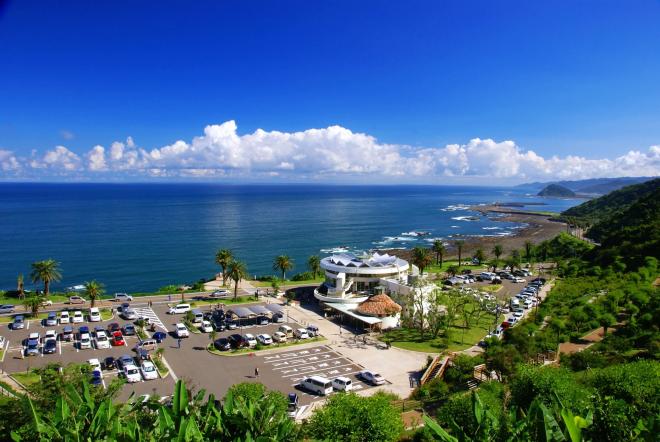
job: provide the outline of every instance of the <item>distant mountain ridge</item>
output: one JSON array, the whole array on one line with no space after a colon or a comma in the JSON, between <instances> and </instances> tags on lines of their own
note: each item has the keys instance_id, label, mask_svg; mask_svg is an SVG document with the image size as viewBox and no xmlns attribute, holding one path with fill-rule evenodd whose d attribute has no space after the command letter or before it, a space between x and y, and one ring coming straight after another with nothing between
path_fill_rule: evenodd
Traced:
<instances>
[{"instance_id":1,"label":"distant mountain ridge","mask_svg":"<svg viewBox=\"0 0 660 442\"><path fill-rule=\"evenodd\" d=\"M550 184L545 187L537 194L538 196L557 197L564 197L568 198L577 196L575 192L568 188L557 184Z\"/></svg>"},{"instance_id":2,"label":"distant mountain ridge","mask_svg":"<svg viewBox=\"0 0 660 442\"><path fill-rule=\"evenodd\" d=\"M653 179L656 177L620 177L616 178L599 178L570 181L562 181L540 182L527 183L516 186L518 188L531 188L536 190L540 190L551 184L555 184L566 188L576 193L585 194L596 194L603 195L626 186L642 183Z\"/></svg>"}]
</instances>

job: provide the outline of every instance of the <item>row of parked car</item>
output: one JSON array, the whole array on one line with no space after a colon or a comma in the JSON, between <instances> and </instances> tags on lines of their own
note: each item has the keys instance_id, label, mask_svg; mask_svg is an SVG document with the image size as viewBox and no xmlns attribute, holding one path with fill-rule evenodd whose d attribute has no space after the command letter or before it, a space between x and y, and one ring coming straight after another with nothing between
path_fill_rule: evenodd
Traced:
<instances>
[{"instance_id":1,"label":"row of parked car","mask_svg":"<svg viewBox=\"0 0 660 442\"><path fill-rule=\"evenodd\" d=\"M128 383L140 382L144 379L145 381L158 379L159 375L155 365L148 357L142 358L135 358L129 354L125 354L117 358L111 356L104 358L102 362L97 359L89 359L88 362L92 370L91 385L102 385L102 370L111 371L117 370L120 376L124 377Z\"/></svg>"},{"instance_id":2,"label":"row of parked car","mask_svg":"<svg viewBox=\"0 0 660 442\"><path fill-rule=\"evenodd\" d=\"M298 387L306 391L323 396L330 394L334 391L348 391L352 390L353 386L351 379L344 377L338 377L332 380L319 376L314 375L307 377L301 381ZM379 373L368 370L362 370L357 374L357 378L362 380L371 385L377 386L385 384L385 380Z\"/></svg>"},{"instance_id":3,"label":"row of parked car","mask_svg":"<svg viewBox=\"0 0 660 442\"><path fill-rule=\"evenodd\" d=\"M259 334L255 337L254 335L249 333L245 334L233 334L225 338L220 338L214 341L214 347L220 351L225 351L233 349L250 348L254 348L258 343L265 346L275 343L283 343L287 342L289 338L298 339L306 339L318 336L319 332L318 327L311 325L306 328L300 328L294 329L286 325L281 325L276 332L272 335L265 333Z\"/></svg>"}]
</instances>

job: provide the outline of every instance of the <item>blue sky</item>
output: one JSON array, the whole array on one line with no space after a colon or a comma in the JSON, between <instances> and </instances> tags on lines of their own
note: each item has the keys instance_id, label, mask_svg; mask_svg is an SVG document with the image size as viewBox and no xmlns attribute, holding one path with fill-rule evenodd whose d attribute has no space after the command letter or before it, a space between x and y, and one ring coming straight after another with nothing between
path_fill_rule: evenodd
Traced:
<instances>
[{"instance_id":1,"label":"blue sky","mask_svg":"<svg viewBox=\"0 0 660 442\"><path fill-rule=\"evenodd\" d=\"M277 154L271 163L241 164L226 160L227 155L262 155L253 145L231 152L204 137L204 127L235 120L237 136L252 134L258 128L292 134L334 126L375 139L375 151L389 155L391 145L401 158L420 157L419 149L443 149L432 169L421 171L416 163L388 173L395 177L482 176L471 158L488 150L477 142L470 157L470 140L493 140L492 150L509 152L499 144L511 139L522 156L531 150L546 162L524 158L517 170L494 173L501 179L550 178L568 166L547 163L553 157L579 156L583 161L569 178L612 174L638 155L645 155L643 173L658 173L660 153L648 148L660 144L660 1L566 1L562 2L492 1L322 2L318 1L148 2L5 2L0 17L0 160L19 166L0 168L0 176L30 179L36 170L70 178L90 177L88 156L95 145L103 146L104 162L92 179L133 169L110 164L107 158L113 141L144 152L133 178L149 167L167 176L182 163L200 171L205 163L220 171L193 174L219 178L232 176L313 178L313 167ZM179 141L184 140L189 148L186 155L152 158L147 153ZM327 165L327 177L378 173L372 169ZM292 158L318 151L332 133L288 151ZM448 153L445 146L456 144L465 151L466 167L445 167L464 160ZM61 145L79 159L59 151L46 160L47 152ZM62 166L60 153L73 160L71 167ZM258 146L279 149L266 138ZM609 160L607 168L587 160ZM359 139L348 149L363 149ZM204 138L196 150L193 137Z\"/></svg>"}]
</instances>

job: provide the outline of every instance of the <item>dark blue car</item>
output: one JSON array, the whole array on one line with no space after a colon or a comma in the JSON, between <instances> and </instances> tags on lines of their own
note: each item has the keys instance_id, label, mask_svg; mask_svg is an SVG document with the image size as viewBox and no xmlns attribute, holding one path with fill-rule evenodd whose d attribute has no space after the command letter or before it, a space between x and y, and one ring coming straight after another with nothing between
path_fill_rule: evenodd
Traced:
<instances>
[{"instance_id":1,"label":"dark blue car","mask_svg":"<svg viewBox=\"0 0 660 442\"><path fill-rule=\"evenodd\" d=\"M167 336L167 333L163 332L157 332L153 334L152 338L156 340L158 344L159 343L162 343Z\"/></svg>"}]
</instances>

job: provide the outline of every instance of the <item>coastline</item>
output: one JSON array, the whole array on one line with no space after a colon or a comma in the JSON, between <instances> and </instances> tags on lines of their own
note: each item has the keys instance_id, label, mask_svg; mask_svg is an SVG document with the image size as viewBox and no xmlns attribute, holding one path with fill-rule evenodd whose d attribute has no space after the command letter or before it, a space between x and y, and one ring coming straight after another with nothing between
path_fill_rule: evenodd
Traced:
<instances>
[{"instance_id":1,"label":"coastline","mask_svg":"<svg viewBox=\"0 0 660 442\"><path fill-rule=\"evenodd\" d=\"M500 244L504 249L504 255L508 255L513 250L524 250L525 242L530 241L535 244L553 238L566 229L565 224L557 219L555 215L540 212L528 211L497 205L488 205L484 206L473 206L469 208L495 221L507 221L525 224L525 226L519 229L513 235L496 237L490 236L468 236L456 235L446 241L449 245L447 254L443 259L457 259L457 252L452 243L457 240L464 240L465 244L462 255L464 259L470 257L478 248L482 248L487 256L491 256L491 250L496 244ZM410 260L411 249L385 249L382 251ZM490 217L489 214L497 214L497 217Z\"/></svg>"}]
</instances>

